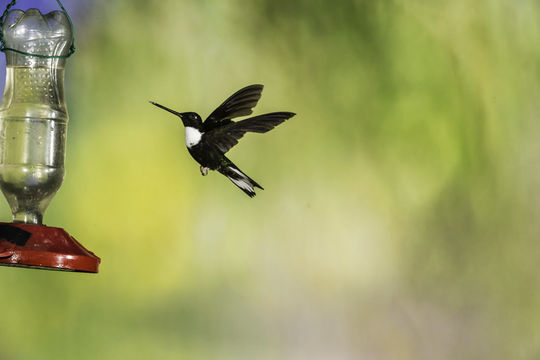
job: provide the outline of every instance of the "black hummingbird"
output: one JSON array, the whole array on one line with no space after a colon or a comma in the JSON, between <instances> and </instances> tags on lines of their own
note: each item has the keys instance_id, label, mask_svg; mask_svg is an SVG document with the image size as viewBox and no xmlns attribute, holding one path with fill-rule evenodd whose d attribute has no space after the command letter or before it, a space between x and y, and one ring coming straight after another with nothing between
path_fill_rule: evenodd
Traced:
<instances>
[{"instance_id":1,"label":"black hummingbird","mask_svg":"<svg viewBox=\"0 0 540 360\"><path fill-rule=\"evenodd\" d=\"M245 174L231 161L224 154L237 144L239 139L247 132L265 133L296 114L291 112L274 112L256 116L236 122L231 119L252 114L252 110L257 104L263 89L263 85L255 84L244 87L231 96L212 112L204 122L196 112L185 112L181 113L154 102L152 104L180 117L185 127L185 138L187 149L192 156L200 165L200 171L203 176L207 175L209 170L216 170L223 174L250 197L256 196L255 187L263 189L260 185Z\"/></svg>"}]
</instances>

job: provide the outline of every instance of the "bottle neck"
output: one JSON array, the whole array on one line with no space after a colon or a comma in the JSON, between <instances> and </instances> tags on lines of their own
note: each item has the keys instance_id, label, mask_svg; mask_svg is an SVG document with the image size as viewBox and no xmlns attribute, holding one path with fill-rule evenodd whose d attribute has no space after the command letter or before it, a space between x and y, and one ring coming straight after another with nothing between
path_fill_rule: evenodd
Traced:
<instances>
[{"instance_id":1,"label":"bottle neck","mask_svg":"<svg viewBox=\"0 0 540 360\"><path fill-rule=\"evenodd\" d=\"M38 225L42 225L43 214L41 212L33 211L35 212L29 211L22 211L13 214L13 222L16 223L20 223Z\"/></svg>"}]
</instances>

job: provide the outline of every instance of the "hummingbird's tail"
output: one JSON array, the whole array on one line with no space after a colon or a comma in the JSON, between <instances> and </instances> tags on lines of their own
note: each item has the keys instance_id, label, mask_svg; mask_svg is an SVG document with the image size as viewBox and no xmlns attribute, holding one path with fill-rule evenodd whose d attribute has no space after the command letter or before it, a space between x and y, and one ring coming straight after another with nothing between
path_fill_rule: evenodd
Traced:
<instances>
[{"instance_id":1,"label":"hummingbird's tail","mask_svg":"<svg viewBox=\"0 0 540 360\"><path fill-rule=\"evenodd\" d=\"M261 186L245 174L229 160L227 158L227 165L222 167L217 170L224 175L249 196L252 197L256 195L254 188L256 187L264 190Z\"/></svg>"}]
</instances>

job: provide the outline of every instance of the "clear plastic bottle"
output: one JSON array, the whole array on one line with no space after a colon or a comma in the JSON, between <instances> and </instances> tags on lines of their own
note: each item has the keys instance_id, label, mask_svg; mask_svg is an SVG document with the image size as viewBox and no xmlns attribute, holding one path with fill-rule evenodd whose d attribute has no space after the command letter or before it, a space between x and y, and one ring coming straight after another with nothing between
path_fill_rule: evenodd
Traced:
<instances>
[{"instance_id":1,"label":"clear plastic bottle","mask_svg":"<svg viewBox=\"0 0 540 360\"><path fill-rule=\"evenodd\" d=\"M6 53L6 79L5 90L0 109L0 187L10 205L13 215L13 221L31 224L42 224L43 213L61 185L65 173L64 166L66 136L68 117L64 96L64 69L67 58L46 58L24 55L7 49ZM10 11L5 21L3 29L6 47L34 54L49 56L66 56L69 52L73 37L70 22L62 11L55 11L42 15L38 9L30 9L25 12L18 10Z\"/></svg>"}]
</instances>

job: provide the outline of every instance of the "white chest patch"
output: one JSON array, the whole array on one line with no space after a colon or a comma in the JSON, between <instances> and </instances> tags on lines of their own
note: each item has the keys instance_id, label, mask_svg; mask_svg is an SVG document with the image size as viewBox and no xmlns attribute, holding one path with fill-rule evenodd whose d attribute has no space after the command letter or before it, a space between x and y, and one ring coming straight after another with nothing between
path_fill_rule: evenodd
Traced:
<instances>
[{"instance_id":1,"label":"white chest patch","mask_svg":"<svg viewBox=\"0 0 540 360\"><path fill-rule=\"evenodd\" d=\"M185 127L185 137L186 145L189 149L190 148L196 145L200 142L202 135L200 131L195 128L191 127L187 126L189 127Z\"/></svg>"}]
</instances>

